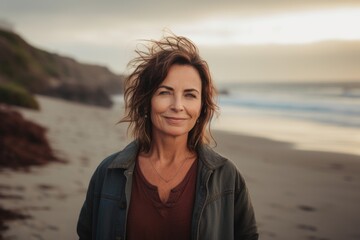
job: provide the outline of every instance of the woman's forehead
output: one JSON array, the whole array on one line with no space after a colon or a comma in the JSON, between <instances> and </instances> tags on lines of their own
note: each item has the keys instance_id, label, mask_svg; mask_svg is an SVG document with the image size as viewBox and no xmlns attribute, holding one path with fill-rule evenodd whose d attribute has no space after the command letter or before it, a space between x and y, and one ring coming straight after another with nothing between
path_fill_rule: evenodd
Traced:
<instances>
[{"instance_id":1,"label":"woman's forehead","mask_svg":"<svg viewBox=\"0 0 360 240\"><path fill-rule=\"evenodd\" d=\"M159 86L166 86L170 87L174 89L178 88L183 89L195 89L199 91L200 93L202 84L200 76L197 70L193 67L189 65L173 65L172 68L171 66L167 75L163 81Z\"/></svg>"}]
</instances>

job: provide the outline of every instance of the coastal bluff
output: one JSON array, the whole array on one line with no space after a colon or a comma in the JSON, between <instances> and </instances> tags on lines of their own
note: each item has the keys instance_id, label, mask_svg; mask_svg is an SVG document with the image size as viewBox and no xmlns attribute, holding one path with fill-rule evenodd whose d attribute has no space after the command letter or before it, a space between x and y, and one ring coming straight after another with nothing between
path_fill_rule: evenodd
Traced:
<instances>
[{"instance_id":1,"label":"coastal bluff","mask_svg":"<svg viewBox=\"0 0 360 240\"><path fill-rule=\"evenodd\" d=\"M16 33L11 31L0 28L0 84L12 83L24 88L33 94L37 94L55 97L97 106L109 107L113 104L110 98L110 94L118 94L122 92L122 84L124 77L112 72L106 67L97 65L81 63L72 58L45 51L31 45Z\"/></svg>"}]
</instances>

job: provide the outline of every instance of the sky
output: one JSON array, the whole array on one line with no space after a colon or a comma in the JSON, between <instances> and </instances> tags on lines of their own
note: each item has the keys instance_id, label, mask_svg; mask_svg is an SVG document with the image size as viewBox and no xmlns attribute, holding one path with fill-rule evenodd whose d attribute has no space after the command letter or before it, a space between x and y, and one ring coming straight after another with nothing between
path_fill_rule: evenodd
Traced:
<instances>
[{"instance_id":1,"label":"sky","mask_svg":"<svg viewBox=\"0 0 360 240\"><path fill-rule=\"evenodd\" d=\"M124 74L128 73L127 64L135 55L134 51L142 39L160 39L166 30L188 37L198 46L201 55L209 64L214 80L219 83L228 82L270 82L315 81L360 81L360 0L253 0L231 1L200 0L196 1L186 0L179 1L163 0L105 0L101 1L91 0L84 1L64 0L60 1L50 0L0 0L0 21L3 25L10 24L12 29L38 48L74 58L82 62L107 66L116 73Z\"/></svg>"}]
</instances>

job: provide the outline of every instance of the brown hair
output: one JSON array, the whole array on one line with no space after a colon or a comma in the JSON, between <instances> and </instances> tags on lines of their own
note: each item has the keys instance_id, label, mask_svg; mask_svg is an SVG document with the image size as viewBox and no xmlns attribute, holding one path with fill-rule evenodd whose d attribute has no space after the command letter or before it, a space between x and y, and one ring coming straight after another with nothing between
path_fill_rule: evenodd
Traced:
<instances>
[{"instance_id":1,"label":"brown hair","mask_svg":"<svg viewBox=\"0 0 360 240\"><path fill-rule=\"evenodd\" d=\"M211 142L209 136L213 139L210 130L210 123L213 116L217 109L217 106L214 100L215 94L215 90L209 70L208 65L199 55L197 47L188 39L184 37L178 36L172 34L159 41L149 40L150 46L143 45L146 50L135 50L138 56L129 62L128 66L132 66L134 69L130 75L126 78L124 86L125 86L124 96L125 102L125 115L119 122L129 122L129 129L135 139L137 139L140 145L140 151L148 152L150 150L152 125L150 117L146 117L151 108L151 99L154 93L166 77L171 66L175 64L192 66L197 70L200 76L202 84L202 109L197 123L189 133L187 146L190 150L194 151L199 144Z\"/></svg>"}]
</instances>

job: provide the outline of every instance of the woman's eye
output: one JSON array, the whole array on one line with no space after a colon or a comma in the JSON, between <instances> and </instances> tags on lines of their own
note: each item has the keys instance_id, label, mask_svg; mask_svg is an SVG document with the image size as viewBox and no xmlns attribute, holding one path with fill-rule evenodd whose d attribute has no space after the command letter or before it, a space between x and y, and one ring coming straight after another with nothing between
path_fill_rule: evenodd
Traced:
<instances>
[{"instance_id":1,"label":"woman's eye","mask_svg":"<svg viewBox=\"0 0 360 240\"><path fill-rule=\"evenodd\" d=\"M160 90L159 95L166 95L170 94L170 91L161 91Z\"/></svg>"},{"instance_id":2,"label":"woman's eye","mask_svg":"<svg viewBox=\"0 0 360 240\"><path fill-rule=\"evenodd\" d=\"M196 95L194 94L189 93L184 96L191 98L196 98Z\"/></svg>"}]
</instances>

